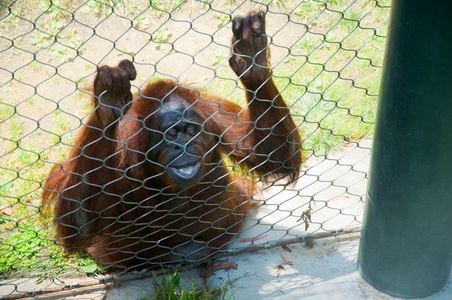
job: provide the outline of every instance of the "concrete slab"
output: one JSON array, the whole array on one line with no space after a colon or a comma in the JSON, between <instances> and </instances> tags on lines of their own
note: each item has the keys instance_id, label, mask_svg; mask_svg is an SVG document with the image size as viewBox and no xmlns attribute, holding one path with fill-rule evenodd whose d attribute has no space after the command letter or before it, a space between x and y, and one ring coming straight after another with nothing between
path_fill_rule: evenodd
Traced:
<instances>
[{"instance_id":1,"label":"concrete slab","mask_svg":"<svg viewBox=\"0 0 452 300\"><path fill-rule=\"evenodd\" d=\"M254 244L260 244L298 237L320 232L341 230L341 229L361 226L362 217L364 208L364 199L367 183L367 174L370 158L371 140L362 140L364 141L349 144L331 152L325 157L310 159L305 172L295 185L287 186L275 184L254 197L254 199L260 202L260 207L249 215L243 228L238 238L232 241L229 248L245 248L253 243L243 243L243 238L257 237L261 238ZM308 229L302 215L312 208Z\"/></svg>"},{"instance_id":2,"label":"concrete slab","mask_svg":"<svg viewBox=\"0 0 452 300\"><path fill-rule=\"evenodd\" d=\"M357 259L359 244L359 234L316 240L311 250L300 244L289 245L290 252L279 247L258 252L225 257L224 260L233 261L237 264L237 269L215 271L215 275L207 278L207 284L208 288L220 286L228 290L225 299L237 300L296 299L310 300L337 299L379 299L384 300L397 299L374 289L361 277L357 269ZM97 299L118 300L153 299L154 293L153 278L121 282L99 291L73 296L66 294L58 298L58 293L29 299ZM183 285L194 283L195 289L201 288L206 284L201 275L201 269L197 268L182 272ZM444 289L434 295L423 299L430 300L439 300L452 299L452 275Z\"/></svg>"},{"instance_id":3,"label":"concrete slab","mask_svg":"<svg viewBox=\"0 0 452 300\"><path fill-rule=\"evenodd\" d=\"M215 276L208 278L209 286L221 285L228 285L230 293L234 292L230 299L262 300L267 299L336 299L398 299L373 289L360 275L357 268L357 259L359 244L359 235L344 237L317 240L313 248L309 250L300 244L290 245L291 252L278 248L266 250L259 254L245 254L227 258L237 262L238 270L217 271ZM447 299L452 299L452 275L448 284L442 291L426 299L434 300ZM284 264L285 260L282 254L293 264Z\"/></svg>"}]
</instances>

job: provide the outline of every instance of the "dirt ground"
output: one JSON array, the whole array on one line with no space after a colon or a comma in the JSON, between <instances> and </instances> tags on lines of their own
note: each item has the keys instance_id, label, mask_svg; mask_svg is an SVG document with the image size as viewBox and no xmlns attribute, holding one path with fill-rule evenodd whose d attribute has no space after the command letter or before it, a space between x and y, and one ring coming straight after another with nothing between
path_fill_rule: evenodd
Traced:
<instances>
[{"instance_id":1,"label":"dirt ground","mask_svg":"<svg viewBox=\"0 0 452 300\"><path fill-rule=\"evenodd\" d=\"M212 9L203 13L204 5L192 2L189 9L178 10L169 17L156 18L150 11L144 11L150 24L144 30L139 26L131 27L130 21L115 14L95 19L89 14L75 12L71 21L68 14L61 14L61 19L66 26L61 32L62 39L43 39L42 44L34 45L30 43L37 31L33 29L34 24L39 26L41 18L34 23L20 20L13 24L2 24L4 38L0 42L0 77L2 101L14 106L24 125L24 136L40 129L51 132L54 125L51 114L55 109L59 108L71 122L70 130L78 126L77 118L84 116L82 101L89 101L89 97L81 97L78 91L89 91L98 65L117 65L122 59L133 59L138 75L133 84L136 92L155 76L173 78L183 83L215 91L218 86L218 78L213 82L215 75L224 75L228 78L235 78L225 61L229 54L230 39L232 35L230 25L218 24L218 17ZM274 36L274 43L284 45L286 47L272 47L272 55L273 65L281 63L289 51L289 47L303 30L292 24L287 24L287 16L270 12L267 23L268 33ZM77 35L84 43L79 53L68 47L64 53L55 52L51 46L71 44L67 37L70 30L75 30ZM242 14L257 6L248 4L240 6L234 14ZM39 140L44 143L42 133Z\"/></svg>"}]
</instances>

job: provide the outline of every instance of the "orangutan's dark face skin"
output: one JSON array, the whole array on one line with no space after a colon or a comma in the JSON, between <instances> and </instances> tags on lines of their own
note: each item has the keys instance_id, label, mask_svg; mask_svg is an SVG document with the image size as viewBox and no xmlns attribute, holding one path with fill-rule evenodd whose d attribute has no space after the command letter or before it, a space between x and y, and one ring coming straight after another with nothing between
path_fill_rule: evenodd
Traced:
<instances>
[{"instance_id":1,"label":"orangutan's dark face skin","mask_svg":"<svg viewBox=\"0 0 452 300\"><path fill-rule=\"evenodd\" d=\"M163 100L163 105L152 121L151 128L156 129L151 132L150 140L154 143L153 149L149 150L148 159L166 166L167 175L174 184L185 187L190 186L198 182L203 172L203 158L207 150L206 136L203 130L201 130L204 119L197 109L182 98L172 94ZM156 143L159 139L161 141Z\"/></svg>"}]
</instances>

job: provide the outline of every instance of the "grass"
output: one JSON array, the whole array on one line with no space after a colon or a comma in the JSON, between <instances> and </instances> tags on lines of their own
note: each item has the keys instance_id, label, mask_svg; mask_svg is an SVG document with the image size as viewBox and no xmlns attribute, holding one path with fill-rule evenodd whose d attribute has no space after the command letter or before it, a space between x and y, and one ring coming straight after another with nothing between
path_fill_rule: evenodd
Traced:
<instances>
[{"instance_id":1,"label":"grass","mask_svg":"<svg viewBox=\"0 0 452 300\"><path fill-rule=\"evenodd\" d=\"M172 45L183 35L206 30L204 35L216 42L215 35L229 25L229 13L236 6L236 1L224 1L221 7L215 1L211 7L190 1L153 1L151 6L144 0L104 1L88 1L73 14L79 2L66 0L40 0L33 4L24 0L5 0L0 7L0 26L3 37L0 50L11 60L11 65L2 63L1 67L9 72L0 73L0 271L11 276L29 272L40 278L54 276L74 269L81 273L98 271L91 261L83 257L66 258L53 242L51 220L42 213L40 198L41 184L52 166L66 157L74 131L91 109L85 93L62 82L90 82L97 64L115 61L131 53L152 76L143 81L166 75L153 73L153 69L171 74L171 69L162 63L165 58L177 54ZM290 15L293 22L299 24L296 38L286 55L274 65L274 78L283 96L287 101L304 137L303 146L308 155L323 156L335 149L343 142L369 137L373 129L387 23L388 8L375 7L375 1L349 1L331 1L327 3L312 1L273 1L270 10L281 10ZM243 105L242 94L227 63L228 47L217 47L206 60L202 51L207 47L200 40L196 55L190 53L197 65L215 74L215 78L196 84L207 91L211 91ZM161 295L173 295L177 286L177 295L191 295L184 292L176 273L160 285L170 287ZM192 27L181 33L176 30L188 25L177 17L187 11L196 16ZM211 21L211 28L200 28L195 22L205 17ZM135 34L138 45L119 46L125 35L129 42ZM156 63L149 63L148 49L142 50L149 41ZM29 64L34 76L20 73L22 67ZM113 30L102 29L110 18L115 18L112 26ZM124 24L130 28L121 33L119 24ZM95 36L102 37L92 43ZM73 18L83 20L79 24Z\"/></svg>"},{"instance_id":2,"label":"grass","mask_svg":"<svg viewBox=\"0 0 452 300\"><path fill-rule=\"evenodd\" d=\"M41 228L35 225L30 224L26 224L16 230L10 232L8 237L2 239L0 262L0 276L8 274L10 275L15 274L19 275L24 273L37 278L35 283L39 283L46 278L57 278L61 273L71 272L75 269L80 269L74 273L93 273L99 270L94 261L88 257L83 256L68 258L59 246L56 246L48 232L49 228Z\"/></svg>"},{"instance_id":3,"label":"grass","mask_svg":"<svg viewBox=\"0 0 452 300\"><path fill-rule=\"evenodd\" d=\"M195 290L193 279L193 277L190 285L183 286L181 273L176 269L172 274L168 272L162 267L163 273L162 279L159 282L154 272L153 282L156 292L154 298L142 298L141 300L186 300L194 299L203 300L218 300L231 299L235 291L227 298L226 297L228 291L227 286L217 286L207 291L201 290Z\"/></svg>"}]
</instances>

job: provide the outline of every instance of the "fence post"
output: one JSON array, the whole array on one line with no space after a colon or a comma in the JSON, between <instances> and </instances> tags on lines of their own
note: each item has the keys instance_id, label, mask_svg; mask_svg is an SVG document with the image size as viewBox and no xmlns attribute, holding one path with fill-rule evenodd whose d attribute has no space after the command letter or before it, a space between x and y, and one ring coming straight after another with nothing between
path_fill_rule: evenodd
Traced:
<instances>
[{"instance_id":1,"label":"fence post","mask_svg":"<svg viewBox=\"0 0 452 300\"><path fill-rule=\"evenodd\" d=\"M359 268L362 276L374 287L393 296L412 298L429 296L444 287L449 277L452 260L452 52L452 2L447 0L423 1L394 0L392 4L389 30L385 56L372 153L370 172L359 255Z\"/></svg>"}]
</instances>

